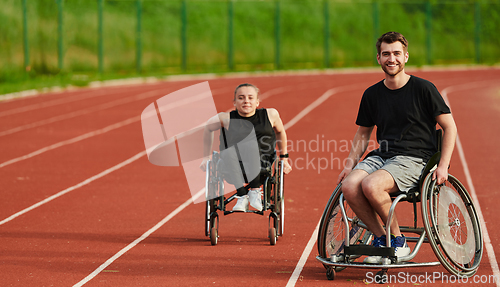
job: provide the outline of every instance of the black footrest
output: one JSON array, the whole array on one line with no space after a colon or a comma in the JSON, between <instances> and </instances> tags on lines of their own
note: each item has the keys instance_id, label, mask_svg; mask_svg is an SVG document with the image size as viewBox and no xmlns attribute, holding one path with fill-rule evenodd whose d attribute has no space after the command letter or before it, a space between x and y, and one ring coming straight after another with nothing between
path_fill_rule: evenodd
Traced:
<instances>
[{"instance_id":1,"label":"black footrest","mask_svg":"<svg viewBox=\"0 0 500 287\"><path fill-rule=\"evenodd\" d=\"M395 248L393 247L377 247L370 245L349 245L351 246L346 246L344 247L344 251L346 255L362 255L377 256L390 257L395 256Z\"/></svg>"}]
</instances>

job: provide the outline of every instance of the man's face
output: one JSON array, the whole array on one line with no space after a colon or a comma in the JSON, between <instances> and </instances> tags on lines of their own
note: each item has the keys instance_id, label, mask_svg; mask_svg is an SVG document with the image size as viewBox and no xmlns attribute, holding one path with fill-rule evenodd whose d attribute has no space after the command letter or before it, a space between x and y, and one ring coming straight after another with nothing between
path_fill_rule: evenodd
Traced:
<instances>
[{"instance_id":1,"label":"man's face","mask_svg":"<svg viewBox=\"0 0 500 287\"><path fill-rule=\"evenodd\" d=\"M409 56L407 51L405 54L402 43L398 41L395 42L390 44L382 42L381 46L381 50L380 54L377 54L377 59L382 68L386 74L393 77L399 74L404 68Z\"/></svg>"},{"instance_id":2,"label":"man's face","mask_svg":"<svg viewBox=\"0 0 500 287\"><path fill-rule=\"evenodd\" d=\"M259 105L259 102L256 90L252 87L248 86L244 86L239 88L236 92L235 98L233 102L235 107L240 115L243 116L248 117L253 115Z\"/></svg>"}]
</instances>

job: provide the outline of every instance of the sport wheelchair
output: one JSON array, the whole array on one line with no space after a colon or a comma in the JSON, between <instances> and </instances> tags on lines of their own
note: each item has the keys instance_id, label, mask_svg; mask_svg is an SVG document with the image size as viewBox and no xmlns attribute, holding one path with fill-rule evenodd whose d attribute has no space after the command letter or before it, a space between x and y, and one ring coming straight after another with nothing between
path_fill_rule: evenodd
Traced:
<instances>
[{"instance_id":1,"label":"sport wheelchair","mask_svg":"<svg viewBox=\"0 0 500 287\"><path fill-rule=\"evenodd\" d=\"M390 246L390 240L387 240L387 247L374 247L370 245L373 235L361 221L357 218L343 197L341 183L337 186L330 198L323 213L318 233L317 245L319 254L316 259L322 263L326 269L327 278L332 281L338 272L347 267L353 267L381 269L375 276L376 283L386 283L388 269L395 268L434 266L441 264L452 274L460 278L468 278L475 274L481 261L483 250L483 241L481 228L472 199L463 185L454 176L449 175L448 181L441 185L437 185L435 180L432 180L432 173L437 166L440 158L440 144L442 136L442 131L438 130L438 151L427 163L422 173L419 185L406 193L390 194L393 201L386 226L387 238L390 238L390 225L396 206L399 202L406 201L413 204L414 226L400 226L401 232L417 234L419 237L406 237L407 242L416 242L411 254L401 258L395 257L395 248ZM416 255L424 242L430 244L439 262L410 262ZM376 256L382 256L382 264L366 264L355 260L363 255ZM420 204L423 226L417 226L417 208Z\"/></svg>"},{"instance_id":2,"label":"sport wheelchair","mask_svg":"<svg viewBox=\"0 0 500 287\"><path fill-rule=\"evenodd\" d=\"M265 177L263 185L263 211L251 210L245 212L263 215L265 211L270 210L269 219L269 237L271 245L275 245L279 236L283 236L284 228L284 164L283 160L275 159L271 167L263 168L260 175ZM219 219L218 210L226 215L242 211L227 211L225 206L236 198L236 193L227 198L225 197L224 190L225 181L220 168L222 161L219 153L214 150L211 160L207 161L206 178L206 185L205 189L206 195L205 235L209 237L212 245L216 245L218 241Z\"/></svg>"}]
</instances>

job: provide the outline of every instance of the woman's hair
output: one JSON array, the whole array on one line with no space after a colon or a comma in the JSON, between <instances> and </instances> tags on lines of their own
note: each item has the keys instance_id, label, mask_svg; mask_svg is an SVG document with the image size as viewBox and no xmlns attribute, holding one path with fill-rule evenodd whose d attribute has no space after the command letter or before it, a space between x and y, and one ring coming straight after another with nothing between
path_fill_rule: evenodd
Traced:
<instances>
[{"instance_id":1,"label":"woman's hair","mask_svg":"<svg viewBox=\"0 0 500 287\"><path fill-rule=\"evenodd\" d=\"M235 90L234 93L234 99L236 99L236 94L238 89L242 87L253 87L255 90L257 94L257 99L260 91L255 85L248 83L244 83L239 85L238 85Z\"/></svg>"}]
</instances>

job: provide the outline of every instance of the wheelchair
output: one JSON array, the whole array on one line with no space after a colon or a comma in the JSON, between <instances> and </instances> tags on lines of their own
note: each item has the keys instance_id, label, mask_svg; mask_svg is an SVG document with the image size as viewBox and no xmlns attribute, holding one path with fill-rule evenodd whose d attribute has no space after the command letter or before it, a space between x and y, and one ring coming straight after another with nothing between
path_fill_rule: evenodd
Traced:
<instances>
[{"instance_id":1,"label":"wheelchair","mask_svg":"<svg viewBox=\"0 0 500 287\"><path fill-rule=\"evenodd\" d=\"M374 247L370 245L373 235L361 221L355 215L343 197L341 183L336 187L327 204L322 216L318 233L317 247L319 255L315 258L326 268L327 279L333 280L338 272L348 267L380 269L374 278L377 283L386 283L388 268L399 268L435 266L442 264L447 271L459 278L469 278L475 274L481 261L483 250L483 241L481 228L472 199L462 183L450 174L447 181L439 186L432 178L432 174L440 159L440 147L442 135L442 130L437 130L438 151L427 163L422 173L418 186L404 193L391 194L392 203L386 225L387 238L390 238L390 224L397 204L405 201L413 204L413 226L400 226L401 232L418 235L413 237L406 236L407 242L417 242L410 255L399 258L395 256L395 250L388 241L387 247ZM429 243L438 261L434 262L411 262L418 252L423 243ZM355 260L363 255L374 256L382 256L382 264L367 264ZM417 225L417 209L420 204L422 225Z\"/></svg>"},{"instance_id":2,"label":"wheelchair","mask_svg":"<svg viewBox=\"0 0 500 287\"><path fill-rule=\"evenodd\" d=\"M214 151L211 158L207 163L205 193L206 199L205 228L205 235L209 237L212 245L217 245L219 235L219 217L218 210L224 215L231 214L237 212L241 213L243 211L232 211L226 210L227 204L236 199L236 193L226 198L224 191L225 182L221 168L222 159L219 152ZM284 230L284 164L283 160L275 159L271 167L262 168L260 176L266 177L263 181L263 206L262 211L250 210L244 212L264 215L266 211L270 211L269 218L268 235L271 245L275 245L279 236L283 236Z\"/></svg>"}]
</instances>

